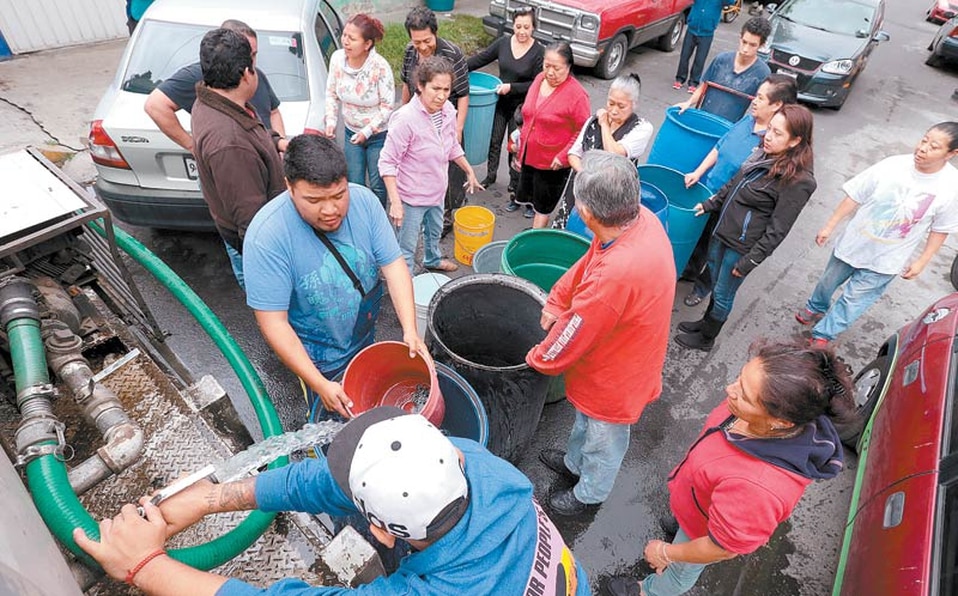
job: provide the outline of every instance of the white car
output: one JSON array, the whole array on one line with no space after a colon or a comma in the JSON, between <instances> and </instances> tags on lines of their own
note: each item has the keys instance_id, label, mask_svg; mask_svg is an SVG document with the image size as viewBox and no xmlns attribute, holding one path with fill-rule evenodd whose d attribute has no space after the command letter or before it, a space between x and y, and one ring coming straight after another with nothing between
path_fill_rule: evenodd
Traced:
<instances>
[{"instance_id":1,"label":"white car","mask_svg":"<svg viewBox=\"0 0 958 596\"><path fill-rule=\"evenodd\" d=\"M326 0L203 0L156 0L144 15L127 45L114 80L98 104L90 132L90 150L98 171L95 190L117 219L133 225L172 229L213 230L213 224L199 188L195 161L192 155L163 134L143 109L147 96L161 82L182 67L199 61L199 44L205 33L230 18L248 23L258 34L257 67L264 72L281 103L280 108L287 136L323 129L324 99L328 62L333 52L340 47L342 20ZM189 114L181 110L176 113L185 130L189 130Z\"/></svg>"}]
</instances>

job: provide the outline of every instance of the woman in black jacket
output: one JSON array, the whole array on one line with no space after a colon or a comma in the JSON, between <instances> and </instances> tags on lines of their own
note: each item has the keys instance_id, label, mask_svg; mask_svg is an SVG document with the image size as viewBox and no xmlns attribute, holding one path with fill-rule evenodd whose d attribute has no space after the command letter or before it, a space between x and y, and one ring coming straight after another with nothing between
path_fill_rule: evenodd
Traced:
<instances>
[{"instance_id":1,"label":"woman in black jacket","mask_svg":"<svg viewBox=\"0 0 958 596\"><path fill-rule=\"evenodd\" d=\"M784 239L816 187L812 169L813 163L812 140L813 118L807 108L799 105L785 105L770 120L763 143L743 165L737 174L716 195L695 207L697 216L718 210L719 219L709 245L708 263L713 275L712 297L703 318L697 321L680 323L676 341L683 347L709 351L732 309L735 295L746 276L769 256Z\"/></svg>"}]
</instances>

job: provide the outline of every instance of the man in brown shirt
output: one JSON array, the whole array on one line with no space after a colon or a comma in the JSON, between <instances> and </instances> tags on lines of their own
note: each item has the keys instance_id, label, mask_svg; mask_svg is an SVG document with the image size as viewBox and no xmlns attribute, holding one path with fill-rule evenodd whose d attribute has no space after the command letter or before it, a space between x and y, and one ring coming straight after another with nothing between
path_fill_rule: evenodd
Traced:
<instances>
[{"instance_id":1,"label":"man in brown shirt","mask_svg":"<svg viewBox=\"0 0 958 596\"><path fill-rule=\"evenodd\" d=\"M194 149L202 191L217 229L224 242L238 283L245 289L242 270L242 243L246 230L254 215L267 201L285 190L283 170L278 144L283 140L276 132L268 132L249 102L257 90L258 78L249 41L239 33L223 28L209 31L201 42L200 53L203 81L197 84L197 96L192 113L192 126Z\"/></svg>"}]
</instances>

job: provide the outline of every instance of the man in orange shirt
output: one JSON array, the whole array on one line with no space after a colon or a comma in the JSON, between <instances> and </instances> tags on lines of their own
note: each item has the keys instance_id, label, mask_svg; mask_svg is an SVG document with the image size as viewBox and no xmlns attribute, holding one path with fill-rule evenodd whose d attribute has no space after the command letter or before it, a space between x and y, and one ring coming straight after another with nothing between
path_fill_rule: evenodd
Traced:
<instances>
[{"instance_id":1,"label":"man in orange shirt","mask_svg":"<svg viewBox=\"0 0 958 596\"><path fill-rule=\"evenodd\" d=\"M526 363L546 375L565 374L567 397L576 409L576 417L565 452L555 449L544 450L539 457L549 468L577 481L573 488L556 492L548 499L552 512L567 516L580 514L604 501L610 493L629 442L630 426L637 422L645 405L659 397L674 297L676 273L669 240L657 217L640 204L640 190L635 168L627 158L607 152L589 151L582 158L582 172L577 175L574 187L575 202L584 223L596 234L588 251L553 287L542 313L542 326L549 332L545 340L529 352Z\"/></svg>"}]
</instances>

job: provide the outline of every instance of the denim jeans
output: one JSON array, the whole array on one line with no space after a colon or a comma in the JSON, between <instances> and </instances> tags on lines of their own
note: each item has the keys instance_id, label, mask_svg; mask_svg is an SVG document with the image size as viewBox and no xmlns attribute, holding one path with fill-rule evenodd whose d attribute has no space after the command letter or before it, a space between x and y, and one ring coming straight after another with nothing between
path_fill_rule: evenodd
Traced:
<instances>
[{"instance_id":1,"label":"denim jeans","mask_svg":"<svg viewBox=\"0 0 958 596\"><path fill-rule=\"evenodd\" d=\"M401 250L411 273L415 271L415 254L420 235L420 230L422 230L424 241L424 266L428 268L438 266L442 258L439 245L443 224L443 206L414 206L403 203L404 212L402 225L399 231L398 238Z\"/></svg>"},{"instance_id":2,"label":"denim jeans","mask_svg":"<svg viewBox=\"0 0 958 596\"><path fill-rule=\"evenodd\" d=\"M581 503L592 504L601 503L609 496L621 464L629 444L630 425L604 422L589 417L577 410L567 446L567 450L564 460L566 467L580 478L573 490L575 496Z\"/></svg>"},{"instance_id":3,"label":"denim jeans","mask_svg":"<svg viewBox=\"0 0 958 596\"><path fill-rule=\"evenodd\" d=\"M674 562L667 566L663 574L653 574L645 578L642 582L642 590L646 596L675 596L685 593L694 586L707 564L701 564ZM679 544L691 541L688 535L680 528L671 544Z\"/></svg>"},{"instance_id":4,"label":"denim jeans","mask_svg":"<svg viewBox=\"0 0 958 596\"><path fill-rule=\"evenodd\" d=\"M344 132L345 140L344 149L347 165L347 177L349 182L366 186L367 174L369 179L368 187L379 199L385 209L387 203L387 194L384 182L380 176L378 166L380 154L385 142L386 132L377 133L368 138L364 144L358 145L349 142L355 132L345 127Z\"/></svg>"},{"instance_id":5,"label":"denim jeans","mask_svg":"<svg viewBox=\"0 0 958 596\"><path fill-rule=\"evenodd\" d=\"M687 80L692 86L700 83L706 60L713 40L713 36L698 36L686 31L680 54L680 58L675 79L684 84ZM693 53L696 54L692 63L691 73L689 73L689 61Z\"/></svg>"},{"instance_id":6,"label":"denim jeans","mask_svg":"<svg viewBox=\"0 0 958 596\"><path fill-rule=\"evenodd\" d=\"M243 265L242 254L235 249L230 245L224 241L224 245L235 277L241 289L245 292L245 279L243 269Z\"/></svg>"},{"instance_id":7,"label":"denim jeans","mask_svg":"<svg viewBox=\"0 0 958 596\"><path fill-rule=\"evenodd\" d=\"M850 326L879 298L896 275L878 273L870 270L855 268L832 254L806 306L811 312L826 314L813 328L811 336L831 341ZM832 297L840 286L843 290L838 300L832 305Z\"/></svg>"},{"instance_id":8,"label":"denim jeans","mask_svg":"<svg viewBox=\"0 0 958 596\"><path fill-rule=\"evenodd\" d=\"M744 279L743 277L736 277L732 275L732 270L742 255L728 247L716 238L713 237L709 247L708 265L712 280L712 291L713 307L710 316L714 319L722 322L726 321L732 309L735 296Z\"/></svg>"}]
</instances>

